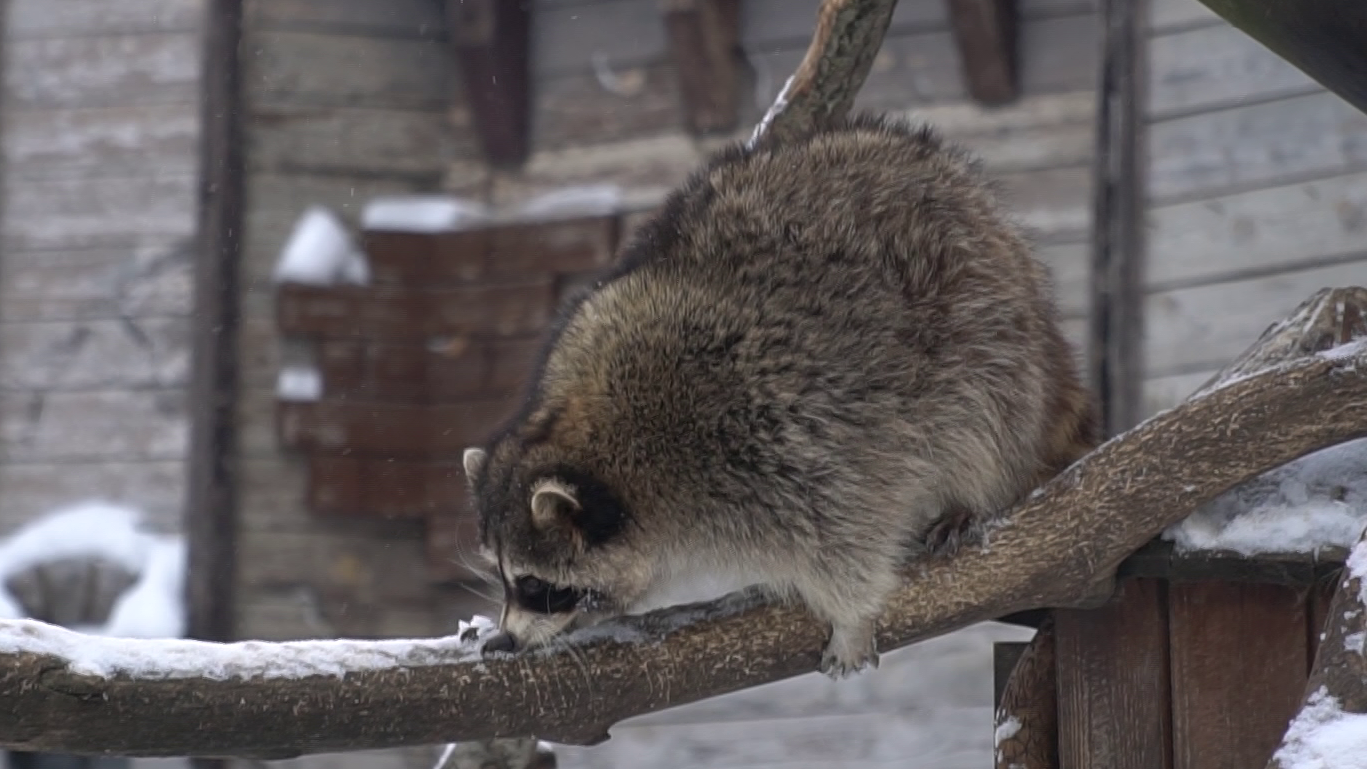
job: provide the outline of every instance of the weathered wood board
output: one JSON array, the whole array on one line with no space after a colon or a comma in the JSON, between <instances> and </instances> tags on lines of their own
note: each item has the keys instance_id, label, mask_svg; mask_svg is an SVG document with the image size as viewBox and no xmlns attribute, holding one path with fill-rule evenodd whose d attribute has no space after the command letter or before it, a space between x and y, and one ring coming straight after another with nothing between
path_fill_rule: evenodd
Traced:
<instances>
[{"instance_id":1,"label":"weathered wood board","mask_svg":"<svg viewBox=\"0 0 1367 769\"><path fill-rule=\"evenodd\" d=\"M1145 299L1146 347L1144 361L1146 378L1218 368L1236 356L1271 323L1283 317L1314 291L1327 286L1359 285L1367 271L1367 258L1332 265L1149 294Z\"/></svg>"},{"instance_id":2,"label":"weathered wood board","mask_svg":"<svg viewBox=\"0 0 1367 769\"><path fill-rule=\"evenodd\" d=\"M1303 590L1289 586L1208 582L1174 583L1169 587L1173 724L1173 769L1231 769L1267 764L1287 725L1300 708L1308 667L1306 596Z\"/></svg>"},{"instance_id":3,"label":"weathered wood board","mask_svg":"<svg viewBox=\"0 0 1367 769\"><path fill-rule=\"evenodd\" d=\"M9 251L0 262L0 321L18 321L99 320L117 318L188 316L192 310L192 267L185 244L169 241L160 244L153 242L137 247L110 247L71 251Z\"/></svg>"},{"instance_id":4,"label":"weathered wood board","mask_svg":"<svg viewBox=\"0 0 1367 769\"><path fill-rule=\"evenodd\" d=\"M1154 205L1209 198L1301 180L1324 179L1367 168L1367 117L1330 92L1320 90L1303 95L1194 114L1153 123L1148 129L1147 194Z\"/></svg>"},{"instance_id":5,"label":"weathered wood board","mask_svg":"<svg viewBox=\"0 0 1367 769\"><path fill-rule=\"evenodd\" d=\"M1058 668L1059 746L1060 769L1086 769L1103 766L1118 769L1171 769L1171 726L1169 715L1170 686L1165 599L1166 586L1157 580L1132 580L1121 583L1117 597L1105 607L1086 611L1066 610L1055 612Z\"/></svg>"},{"instance_id":6,"label":"weathered wood board","mask_svg":"<svg viewBox=\"0 0 1367 769\"><path fill-rule=\"evenodd\" d=\"M6 102L11 109L20 108L74 106L124 106L195 102L199 72L199 35L195 32L140 32L135 34L42 37L8 40L4 53L3 79Z\"/></svg>"},{"instance_id":7,"label":"weathered wood board","mask_svg":"<svg viewBox=\"0 0 1367 769\"><path fill-rule=\"evenodd\" d=\"M1256 100L1307 93L1321 89L1312 79L1256 41L1228 24L1218 24L1151 38L1146 56L1149 62L1146 113L1152 119L1163 118Z\"/></svg>"}]
</instances>

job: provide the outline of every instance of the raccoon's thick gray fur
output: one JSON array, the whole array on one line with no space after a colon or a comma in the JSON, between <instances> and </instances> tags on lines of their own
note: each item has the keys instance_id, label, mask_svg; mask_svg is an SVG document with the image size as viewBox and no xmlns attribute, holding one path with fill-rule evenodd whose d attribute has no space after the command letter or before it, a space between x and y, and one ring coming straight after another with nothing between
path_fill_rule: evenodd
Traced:
<instances>
[{"instance_id":1,"label":"raccoon's thick gray fur","mask_svg":"<svg viewBox=\"0 0 1367 769\"><path fill-rule=\"evenodd\" d=\"M485 446L465 453L483 544L507 591L496 649L536 646L569 627L657 604L681 583L710 577L734 588L756 583L799 599L833 628L820 668L835 678L877 662L874 625L908 555L925 554L931 530L990 519L1096 443L1094 410L1057 323L1045 271L1003 214L975 162L927 129L864 116L795 144L726 149L690 178L628 244L617 267L568 305L531 384L526 406Z\"/></svg>"}]
</instances>

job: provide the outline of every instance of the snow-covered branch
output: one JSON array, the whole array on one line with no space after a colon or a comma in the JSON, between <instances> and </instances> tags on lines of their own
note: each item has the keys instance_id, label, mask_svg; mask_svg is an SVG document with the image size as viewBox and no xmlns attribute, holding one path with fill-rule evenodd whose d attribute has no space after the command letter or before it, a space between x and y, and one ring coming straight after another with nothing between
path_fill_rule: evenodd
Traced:
<instances>
[{"instance_id":1,"label":"snow-covered branch","mask_svg":"<svg viewBox=\"0 0 1367 769\"><path fill-rule=\"evenodd\" d=\"M1314 769L1318 767L1367 767L1367 531L1351 552L1328 610L1321 641L1307 685L1304 707L1293 721L1269 765L1270 769Z\"/></svg>"},{"instance_id":2,"label":"snow-covered branch","mask_svg":"<svg viewBox=\"0 0 1367 769\"><path fill-rule=\"evenodd\" d=\"M218 645L189 641L133 641L91 638L37 623L0 623L0 745L17 749L131 755L280 756L532 735L555 742L593 744L622 719L816 670L827 629L799 607L773 605L751 594L736 594L715 603L664 610L567 636L563 646L516 656L477 653L487 627L470 627L457 637L414 641L322 641ZM1323 352L1306 354L1222 384L1108 442L1037 491L977 546L966 546L954 557L926 562L911 570L880 621L879 647L887 651L991 618L1042 606L1082 606L1104 598L1116 565L1167 526L1234 485L1316 450L1367 435L1367 344L1356 342Z\"/></svg>"}]
</instances>

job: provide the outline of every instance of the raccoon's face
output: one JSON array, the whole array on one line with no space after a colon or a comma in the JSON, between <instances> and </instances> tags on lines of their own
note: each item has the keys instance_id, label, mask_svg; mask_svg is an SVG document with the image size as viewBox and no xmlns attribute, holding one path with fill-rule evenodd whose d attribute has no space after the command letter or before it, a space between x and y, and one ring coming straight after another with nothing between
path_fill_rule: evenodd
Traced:
<instances>
[{"instance_id":1,"label":"raccoon's face","mask_svg":"<svg viewBox=\"0 0 1367 769\"><path fill-rule=\"evenodd\" d=\"M504 589L504 603L499 621L500 633L484 644L488 651L512 651L543 646L559 634L625 613L649 589L654 577L650 560L635 543L627 512L615 494L589 475L566 465L524 456L502 463L497 449L491 456L480 448L465 451L464 464L480 519L482 553Z\"/></svg>"}]
</instances>

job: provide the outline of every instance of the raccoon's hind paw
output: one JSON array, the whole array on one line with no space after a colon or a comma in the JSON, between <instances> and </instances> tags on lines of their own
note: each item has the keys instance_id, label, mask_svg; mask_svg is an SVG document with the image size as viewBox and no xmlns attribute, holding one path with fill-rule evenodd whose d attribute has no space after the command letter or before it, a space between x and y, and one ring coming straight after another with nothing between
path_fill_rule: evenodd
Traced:
<instances>
[{"instance_id":1,"label":"raccoon's hind paw","mask_svg":"<svg viewBox=\"0 0 1367 769\"><path fill-rule=\"evenodd\" d=\"M952 556L958 551L960 545L971 538L971 532L974 522L974 515L967 507L955 506L946 510L940 519L935 522L924 538L924 544L933 555Z\"/></svg>"},{"instance_id":2,"label":"raccoon's hind paw","mask_svg":"<svg viewBox=\"0 0 1367 769\"><path fill-rule=\"evenodd\" d=\"M875 668L879 667L879 655L876 650L872 624L855 629L835 627L821 659L820 671L834 680L846 678L869 667Z\"/></svg>"}]
</instances>

